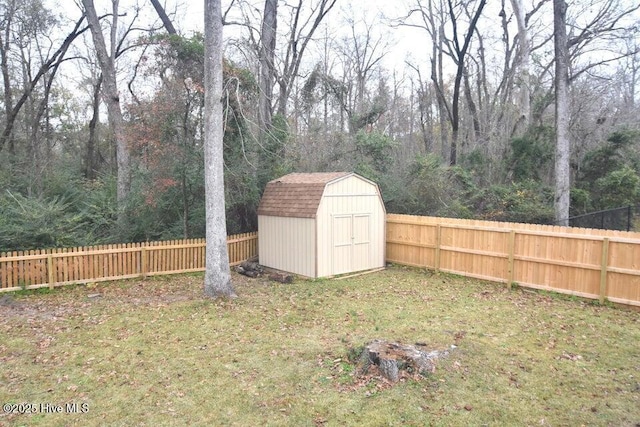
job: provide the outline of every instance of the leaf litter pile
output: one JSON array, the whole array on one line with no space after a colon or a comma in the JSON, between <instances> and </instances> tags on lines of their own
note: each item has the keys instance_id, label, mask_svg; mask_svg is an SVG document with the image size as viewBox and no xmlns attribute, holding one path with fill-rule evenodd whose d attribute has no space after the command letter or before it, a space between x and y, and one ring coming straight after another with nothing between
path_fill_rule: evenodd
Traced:
<instances>
[{"instance_id":1,"label":"leaf litter pile","mask_svg":"<svg viewBox=\"0 0 640 427\"><path fill-rule=\"evenodd\" d=\"M182 275L63 288L52 291L0 295L0 400L14 410L0 413L0 425L152 425L156 424L237 425L449 425L508 424L516 420L523 425L637 425L640 421L640 316L639 312L551 294L506 289L501 285L395 266L382 272L341 280L298 280L291 285L233 275L239 299L214 301L202 296L202 275ZM358 362L363 346L377 339L408 343L422 343L435 350L455 348L447 357L438 360L430 372L400 372L398 382L387 381L375 368L359 369ZM47 413L42 405L75 404L85 404L85 411L74 413Z\"/></svg>"}]
</instances>

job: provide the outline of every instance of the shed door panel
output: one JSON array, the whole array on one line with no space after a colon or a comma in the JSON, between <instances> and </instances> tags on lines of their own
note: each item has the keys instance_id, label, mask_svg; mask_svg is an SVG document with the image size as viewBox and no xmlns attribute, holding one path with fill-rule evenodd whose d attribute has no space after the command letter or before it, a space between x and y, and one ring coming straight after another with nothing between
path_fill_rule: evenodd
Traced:
<instances>
[{"instance_id":1,"label":"shed door panel","mask_svg":"<svg viewBox=\"0 0 640 427\"><path fill-rule=\"evenodd\" d=\"M332 274L341 274L370 268L370 214L351 214L349 215L336 215L332 217Z\"/></svg>"},{"instance_id":2,"label":"shed door panel","mask_svg":"<svg viewBox=\"0 0 640 427\"><path fill-rule=\"evenodd\" d=\"M332 274L340 274L351 271L352 241L352 216L350 215L333 216L332 227L333 241L332 256L333 268Z\"/></svg>"},{"instance_id":3,"label":"shed door panel","mask_svg":"<svg viewBox=\"0 0 640 427\"><path fill-rule=\"evenodd\" d=\"M354 271L364 270L370 268L370 215L353 215L353 229L352 266L351 270Z\"/></svg>"}]
</instances>

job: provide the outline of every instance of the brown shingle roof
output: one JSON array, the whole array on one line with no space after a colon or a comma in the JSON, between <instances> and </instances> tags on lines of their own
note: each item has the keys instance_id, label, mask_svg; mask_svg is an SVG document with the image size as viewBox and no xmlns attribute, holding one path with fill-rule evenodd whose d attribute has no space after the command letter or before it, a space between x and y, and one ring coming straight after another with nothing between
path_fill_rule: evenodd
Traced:
<instances>
[{"instance_id":1,"label":"brown shingle roof","mask_svg":"<svg viewBox=\"0 0 640 427\"><path fill-rule=\"evenodd\" d=\"M309 218L314 218L324 191L326 184L336 179L350 175L350 172L331 172L329 173L292 173L271 181L267 184L258 209L258 215Z\"/></svg>"}]
</instances>

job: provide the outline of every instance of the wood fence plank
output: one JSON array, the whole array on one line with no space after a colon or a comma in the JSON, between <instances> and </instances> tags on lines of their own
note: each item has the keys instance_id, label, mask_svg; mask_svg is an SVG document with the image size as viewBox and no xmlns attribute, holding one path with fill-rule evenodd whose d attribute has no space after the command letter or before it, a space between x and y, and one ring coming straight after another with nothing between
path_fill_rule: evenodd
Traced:
<instances>
[{"instance_id":1,"label":"wood fence plank","mask_svg":"<svg viewBox=\"0 0 640 427\"><path fill-rule=\"evenodd\" d=\"M119 256L121 261L120 270L118 271L118 275L120 276L129 275L128 270L128 264L127 260L129 255L130 255L130 252L126 251L119 254ZM126 244L121 244L120 247L121 245L123 249L128 249L128 245Z\"/></svg>"},{"instance_id":2,"label":"wood fence plank","mask_svg":"<svg viewBox=\"0 0 640 427\"><path fill-rule=\"evenodd\" d=\"M7 270L7 263L2 259L6 257L4 252L0 254L0 289L6 288L8 287Z\"/></svg>"},{"instance_id":3,"label":"wood fence plank","mask_svg":"<svg viewBox=\"0 0 640 427\"><path fill-rule=\"evenodd\" d=\"M436 228L436 243L435 264L435 271L439 271L441 267L441 254L442 234L442 230L440 225L438 224Z\"/></svg>"},{"instance_id":4,"label":"wood fence plank","mask_svg":"<svg viewBox=\"0 0 640 427\"><path fill-rule=\"evenodd\" d=\"M91 272L89 267L90 263L90 255L86 255L82 257L82 274L83 278L87 278L87 279L91 278ZM84 246L81 248L83 253L84 252L86 251L86 247Z\"/></svg>"},{"instance_id":5,"label":"wood fence plank","mask_svg":"<svg viewBox=\"0 0 640 427\"><path fill-rule=\"evenodd\" d=\"M158 266L158 270L156 271L160 272L167 271L166 269L160 269L160 265L165 266L166 266L167 262L167 256L166 249L164 249L160 251L161 256L160 261ZM163 246L165 245L161 245L159 246Z\"/></svg>"},{"instance_id":6,"label":"wood fence plank","mask_svg":"<svg viewBox=\"0 0 640 427\"><path fill-rule=\"evenodd\" d=\"M506 277L509 289L511 289L514 279L515 274L514 267L515 246L516 234L516 230L511 230L509 234L508 255L508 262L507 273Z\"/></svg>"},{"instance_id":7,"label":"wood fence plank","mask_svg":"<svg viewBox=\"0 0 640 427\"><path fill-rule=\"evenodd\" d=\"M186 251L185 249L179 250L178 254L180 262L179 270L186 270L187 268L187 260ZM187 244L187 239L182 239L183 244Z\"/></svg>"},{"instance_id":8,"label":"wood fence plank","mask_svg":"<svg viewBox=\"0 0 640 427\"><path fill-rule=\"evenodd\" d=\"M601 256L600 286L599 298L600 304L604 303L605 299L607 295L607 268L609 261L609 239L605 237L602 243Z\"/></svg>"},{"instance_id":9,"label":"wood fence plank","mask_svg":"<svg viewBox=\"0 0 640 427\"><path fill-rule=\"evenodd\" d=\"M51 254L50 253L47 259L48 267L48 283L50 288L54 287L55 280L54 267L53 258Z\"/></svg>"},{"instance_id":10,"label":"wood fence plank","mask_svg":"<svg viewBox=\"0 0 640 427\"><path fill-rule=\"evenodd\" d=\"M75 281L80 280L84 277L81 273L81 257L79 256L74 256L73 260L74 264L74 275L73 280ZM80 253L81 251L80 247L76 247L74 251L76 253Z\"/></svg>"},{"instance_id":11,"label":"wood fence plank","mask_svg":"<svg viewBox=\"0 0 640 427\"><path fill-rule=\"evenodd\" d=\"M125 268L123 274L128 275L135 274L136 272L134 268L133 267L134 263L133 260L134 252L130 251L125 252ZM127 243L126 248L128 249L132 249L132 243Z\"/></svg>"},{"instance_id":12,"label":"wood fence plank","mask_svg":"<svg viewBox=\"0 0 640 427\"><path fill-rule=\"evenodd\" d=\"M115 254L115 260L116 266L114 272L116 277L117 276L122 276L123 274L123 268L124 264L123 255L122 251ZM115 248L120 249L123 245L119 244L115 246L117 247Z\"/></svg>"},{"instance_id":13,"label":"wood fence plank","mask_svg":"<svg viewBox=\"0 0 640 427\"><path fill-rule=\"evenodd\" d=\"M103 256L103 263L102 268L101 277L109 277L111 272L111 267L112 261L111 256L110 254L106 254L104 255ZM109 244L104 247L107 249L112 249L112 245Z\"/></svg>"},{"instance_id":14,"label":"wood fence plank","mask_svg":"<svg viewBox=\"0 0 640 427\"><path fill-rule=\"evenodd\" d=\"M171 267L171 271L175 271L178 270L177 263L176 250L175 246L179 243L175 240L173 240L172 243L173 248L169 250L171 261L170 263Z\"/></svg>"},{"instance_id":15,"label":"wood fence plank","mask_svg":"<svg viewBox=\"0 0 640 427\"><path fill-rule=\"evenodd\" d=\"M137 263L139 252L135 251L131 251L133 252L128 252L129 266L127 273L128 274L137 274L138 272L138 261ZM135 249L136 245L132 243L128 245L131 249Z\"/></svg>"},{"instance_id":16,"label":"wood fence plank","mask_svg":"<svg viewBox=\"0 0 640 427\"><path fill-rule=\"evenodd\" d=\"M12 286L20 286L19 282L20 278L18 271L19 267L19 261L14 261L12 264ZM22 254L18 251L13 251L13 256L19 256Z\"/></svg>"},{"instance_id":17,"label":"wood fence plank","mask_svg":"<svg viewBox=\"0 0 640 427\"><path fill-rule=\"evenodd\" d=\"M69 277L69 257L65 256L60 258L60 260L62 268L62 275L59 281L62 282L67 282ZM60 252L65 254L68 253L69 249L67 248L62 248Z\"/></svg>"}]
</instances>

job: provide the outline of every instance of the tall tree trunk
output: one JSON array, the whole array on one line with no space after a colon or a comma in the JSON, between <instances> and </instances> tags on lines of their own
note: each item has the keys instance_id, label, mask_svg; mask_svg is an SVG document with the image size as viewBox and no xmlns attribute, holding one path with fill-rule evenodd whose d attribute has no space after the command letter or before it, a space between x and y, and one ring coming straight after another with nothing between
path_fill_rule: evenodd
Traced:
<instances>
[{"instance_id":1,"label":"tall tree trunk","mask_svg":"<svg viewBox=\"0 0 640 427\"><path fill-rule=\"evenodd\" d=\"M14 154L14 148L12 135L13 121L15 119L13 103L13 95L11 83L11 74L9 68L9 51L11 44L11 25L15 9L15 2L11 2L7 5L5 27L0 35L0 68L2 73L4 88L4 95L5 123L3 137L0 141L0 151L2 148L6 139L10 140L9 141L10 154ZM5 130L9 128L8 132Z\"/></svg>"},{"instance_id":2,"label":"tall tree trunk","mask_svg":"<svg viewBox=\"0 0 640 427\"><path fill-rule=\"evenodd\" d=\"M568 45L566 29L566 5L565 0L554 0L554 37L555 59L555 84L556 94L555 98L556 138L555 165L555 196L554 203L556 224L568 226L570 202L570 152L569 129L569 87L568 68L569 64Z\"/></svg>"},{"instance_id":3,"label":"tall tree trunk","mask_svg":"<svg viewBox=\"0 0 640 427\"><path fill-rule=\"evenodd\" d=\"M102 82L102 75L100 75L95 83L94 87L92 105L92 116L89 123L89 134L87 142L87 150L85 168L85 178L89 180L94 180L97 176L96 145L97 145L97 125L99 121L100 93Z\"/></svg>"},{"instance_id":4,"label":"tall tree trunk","mask_svg":"<svg viewBox=\"0 0 640 427\"><path fill-rule=\"evenodd\" d=\"M48 145L49 133L50 129L49 122L49 99L52 85L57 68L53 68L52 74L44 77L43 84L43 97L38 103L33 111L31 134L30 138L32 154L33 158L32 169L33 178L32 182L35 187L36 194L41 197L43 190L43 179L46 174L47 164L50 158L47 154L46 146ZM45 150L42 149L45 144Z\"/></svg>"},{"instance_id":5,"label":"tall tree trunk","mask_svg":"<svg viewBox=\"0 0 640 427\"><path fill-rule=\"evenodd\" d=\"M204 119L205 202L206 216L206 268L204 280L204 293L212 298L223 297L232 298L236 296L231 279L227 245L225 210L223 143L223 107L222 100L223 92L222 17L220 0L205 0L205 52L204 75L205 94Z\"/></svg>"},{"instance_id":6,"label":"tall tree trunk","mask_svg":"<svg viewBox=\"0 0 640 427\"><path fill-rule=\"evenodd\" d=\"M259 110L258 108L260 132L263 137L267 135L271 128L272 120L272 110L273 86L275 79L274 64L274 60L276 41L277 15L277 0L265 0L265 4L261 31L260 52L259 56L260 64L260 73Z\"/></svg>"},{"instance_id":7,"label":"tall tree trunk","mask_svg":"<svg viewBox=\"0 0 640 427\"><path fill-rule=\"evenodd\" d=\"M183 239L189 239L190 235L189 219L190 215L190 207L188 193L189 185L188 187L186 172L184 164L181 173L181 184L183 219Z\"/></svg>"},{"instance_id":8,"label":"tall tree trunk","mask_svg":"<svg viewBox=\"0 0 640 427\"><path fill-rule=\"evenodd\" d=\"M520 115L518 124L520 128L526 130L529 126L531 118L530 93L531 78L530 74L531 48L529 39L523 0L510 0L515 14L518 30L518 63L519 69L518 82L520 101Z\"/></svg>"},{"instance_id":9,"label":"tall tree trunk","mask_svg":"<svg viewBox=\"0 0 640 427\"><path fill-rule=\"evenodd\" d=\"M119 220L123 221L124 217L123 209L129 194L131 178L130 173L130 161L129 146L125 130L125 124L121 109L115 69L115 57L117 22L117 12L118 2L113 0L113 19L111 35L111 54L109 54L95 8L93 0L82 0L95 48L103 79L103 97L106 102L109 122L115 138L116 144L117 178L117 200L119 211Z\"/></svg>"},{"instance_id":10,"label":"tall tree trunk","mask_svg":"<svg viewBox=\"0 0 640 427\"><path fill-rule=\"evenodd\" d=\"M448 127L447 121L451 120L450 110L444 96L444 91L443 52L444 29L443 24L441 24L438 31L438 39L437 43L434 43L434 49L437 49L437 55L433 57L437 59L437 65L435 59L432 59L432 79L436 90L439 115L440 135L440 150L442 159L444 160L448 159L449 155L447 152L448 139L446 130Z\"/></svg>"},{"instance_id":11,"label":"tall tree trunk","mask_svg":"<svg viewBox=\"0 0 640 427\"><path fill-rule=\"evenodd\" d=\"M478 143L480 140L482 134L480 122L478 114L478 109L475 103L471 89L471 85L469 79L468 70L465 69L464 74L464 92L467 103L467 106L472 119L473 127L474 143Z\"/></svg>"}]
</instances>

